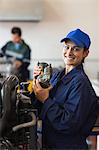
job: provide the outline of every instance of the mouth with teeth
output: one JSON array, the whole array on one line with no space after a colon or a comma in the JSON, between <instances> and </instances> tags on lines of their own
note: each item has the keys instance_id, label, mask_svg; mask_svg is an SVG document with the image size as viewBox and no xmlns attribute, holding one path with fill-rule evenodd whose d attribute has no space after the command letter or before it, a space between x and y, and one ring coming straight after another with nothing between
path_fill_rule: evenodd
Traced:
<instances>
[{"instance_id":1,"label":"mouth with teeth","mask_svg":"<svg viewBox=\"0 0 99 150\"><path fill-rule=\"evenodd\" d=\"M74 60L74 58L70 57L64 57L68 60Z\"/></svg>"},{"instance_id":2,"label":"mouth with teeth","mask_svg":"<svg viewBox=\"0 0 99 150\"><path fill-rule=\"evenodd\" d=\"M75 62L75 57L73 56L68 56L64 55L64 62L68 65L73 65Z\"/></svg>"},{"instance_id":3,"label":"mouth with teeth","mask_svg":"<svg viewBox=\"0 0 99 150\"><path fill-rule=\"evenodd\" d=\"M76 57L71 56L73 57L69 57L65 55L64 54L64 58L69 61L76 59L74 58Z\"/></svg>"}]
</instances>

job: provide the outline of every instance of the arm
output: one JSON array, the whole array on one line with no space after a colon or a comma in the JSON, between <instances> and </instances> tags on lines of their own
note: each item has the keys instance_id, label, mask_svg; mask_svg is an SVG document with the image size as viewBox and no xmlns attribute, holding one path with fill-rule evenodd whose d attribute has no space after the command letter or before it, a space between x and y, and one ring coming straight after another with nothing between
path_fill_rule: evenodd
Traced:
<instances>
[{"instance_id":1,"label":"arm","mask_svg":"<svg viewBox=\"0 0 99 150\"><path fill-rule=\"evenodd\" d=\"M30 48L26 45L26 49L22 59L16 58L15 64L16 68L20 68L21 67L25 69L29 66L30 62L30 58L31 52Z\"/></svg>"},{"instance_id":2,"label":"arm","mask_svg":"<svg viewBox=\"0 0 99 150\"><path fill-rule=\"evenodd\" d=\"M7 48L7 44L9 43L6 44L1 48L0 53L0 57L3 57L5 54Z\"/></svg>"},{"instance_id":3,"label":"arm","mask_svg":"<svg viewBox=\"0 0 99 150\"><path fill-rule=\"evenodd\" d=\"M23 64L26 69L29 65L30 63L31 52L31 50L28 45L27 48L25 55L24 53Z\"/></svg>"},{"instance_id":4,"label":"arm","mask_svg":"<svg viewBox=\"0 0 99 150\"><path fill-rule=\"evenodd\" d=\"M58 104L55 98L51 99L50 97L48 98L47 99L44 103L41 115L42 120L48 120L53 127L53 128L59 132L62 132L67 134L80 132L80 131L86 123L88 119L90 113L95 110L95 104L94 106L95 101L95 97L94 93L90 93L94 91L90 91L88 86L83 81L79 81L75 83L74 84L71 90L70 88L70 94L69 92L68 98L65 102L64 105L60 105L59 102Z\"/></svg>"}]
</instances>

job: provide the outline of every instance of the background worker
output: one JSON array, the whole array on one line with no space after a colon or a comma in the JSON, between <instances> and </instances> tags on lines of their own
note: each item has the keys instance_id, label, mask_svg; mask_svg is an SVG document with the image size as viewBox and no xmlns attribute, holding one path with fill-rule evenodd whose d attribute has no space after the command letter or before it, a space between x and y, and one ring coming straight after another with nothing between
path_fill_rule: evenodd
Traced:
<instances>
[{"instance_id":1,"label":"background worker","mask_svg":"<svg viewBox=\"0 0 99 150\"><path fill-rule=\"evenodd\" d=\"M20 82L23 81L27 81L25 80L29 79L29 74L28 67L30 63L30 59L31 51L30 47L25 43L21 36L22 36L22 33L21 28L17 27L13 27L11 30L12 37L12 41L7 42L1 49L1 53L0 55L2 56L6 56L7 59L12 58L12 74L14 74L19 78Z\"/></svg>"}]
</instances>

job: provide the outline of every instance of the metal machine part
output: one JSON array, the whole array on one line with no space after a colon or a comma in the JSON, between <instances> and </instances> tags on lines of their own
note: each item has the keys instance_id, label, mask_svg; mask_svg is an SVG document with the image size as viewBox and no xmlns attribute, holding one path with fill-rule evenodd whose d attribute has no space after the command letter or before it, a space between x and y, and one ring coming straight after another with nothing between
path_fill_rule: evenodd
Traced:
<instances>
[{"instance_id":1,"label":"metal machine part","mask_svg":"<svg viewBox=\"0 0 99 150\"><path fill-rule=\"evenodd\" d=\"M11 75L12 65L13 60L11 58L1 57L0 58L0 73L2 77L2 78L0 76L0 81L1 79L3 80L10 75Z\"/></svg>"},{"instance_id":2,"label":"metal machine part","mask_svg":"<svg viewBox=\"0 0 99 150\"><path fill-rule=\"evenodd\" d=\"M23 94L27 96L28 96L30 92L29 93L28 87L30 83L28 82L21 82L19 85L19 93Z\"/></svg>"},{"instance_id":3,"label":"metal machine part","mask_svg":"<svg viewBox=\"0 0 99 150\"><path fill-rule=\"evenodd\" d=\"M48 88L50 85L50 81L52 74L52 69L51 64L48 64L44 62L38 62L38 64L37 65L41 67L41 71L40 75L35 78L38 79L40 84L42 88Z\"/></svg>"},{"instance_id":4,"label":"metal machine part","mask_svg":"<svg viewBox=\"0 0 99 150\"><path fill-rule=\"evenodd\" d=\"M13 144L15 146L13 150L15 150L15 147L19 147L20 143L24 146L24 137L25 139L25 143L27 147L27 150L30 149L36 149L37 147L37 110L35 110L32 106L30 97L27 96L28 91L27 86L28 88L28 83L21 83L19 84L19 82L16 76L15 77L14 75L9 77L3 82L2 87L3 85L3 101L4 105L3 107L2 116L0 120L0 143L1 141L3 142L0 147L0 148L6 144L6 147L11 150L10 145L7 143L6 138L5 139L1 137L6 137L7 137L9 142L10 141L11 141L11 145L13 148ZM14 138L18 139L16 140L16 143L14 143L12 134L13 135L18 135ZM21 88L20 92L18 94L17 89L19 87ZM11 123L10 129L8 126L8 120L10 120L9 123ZM16 119L15 121L15 116L13 119L12 117L15 112ZM21 84L22 87L20 87L20 85ZM7 113L4 112L7 111ZM6 131L7 128L7 133ZM13 111L14 109L14 113ZM6 136L8 135L8 137Z\"/></svg>"}]
</instances>

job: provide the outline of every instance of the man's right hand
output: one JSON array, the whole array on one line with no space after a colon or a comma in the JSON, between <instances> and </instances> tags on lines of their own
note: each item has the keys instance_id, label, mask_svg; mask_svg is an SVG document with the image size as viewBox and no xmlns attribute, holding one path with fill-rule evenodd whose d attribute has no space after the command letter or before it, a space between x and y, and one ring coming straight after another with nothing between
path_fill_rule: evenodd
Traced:
<instances>
[{"instance_id":1,"label":"man's right hand","mask_svg":"<svg viewBox=\"0 0 99 150\"><path fill-rule=\"evenodd\" d=\"M13 64L15 69L19 69L22 65L22 62L18 60L15 60L14 63L15 64Z\"/></svg>"}]
</instances>

